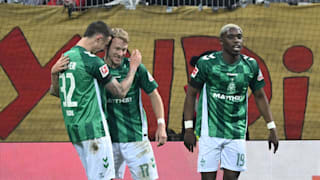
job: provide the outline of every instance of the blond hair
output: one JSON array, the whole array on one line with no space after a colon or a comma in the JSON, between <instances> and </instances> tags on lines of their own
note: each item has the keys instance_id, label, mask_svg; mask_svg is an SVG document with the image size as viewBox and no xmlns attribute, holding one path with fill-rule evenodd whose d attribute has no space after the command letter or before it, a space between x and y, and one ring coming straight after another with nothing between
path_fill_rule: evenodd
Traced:
<instances>
[{"instance_id":1,"label":"blond hair","mask_svg":"<svg viewBox=\"0 0 320 180\"><path fill-rule=\"evenodd\" d=\"M232 28L239 29L242 33L242 30L238 25L234 24L227 24L223 26L220 31L220 36L221 38L223 34L224 34Z\"/></svg>"},{"instance_id":2,"label":"blond hair","mask_svg":"<svg viewBox=\"0 0 320 180\"><path fill-rule=\"evenodd\" d=\"M127 32L121 28L113 28L112 30L114 39L115 38L119 38L123 40L124 42L129 43L129 36Z\"/></svg>"}]
</instances>

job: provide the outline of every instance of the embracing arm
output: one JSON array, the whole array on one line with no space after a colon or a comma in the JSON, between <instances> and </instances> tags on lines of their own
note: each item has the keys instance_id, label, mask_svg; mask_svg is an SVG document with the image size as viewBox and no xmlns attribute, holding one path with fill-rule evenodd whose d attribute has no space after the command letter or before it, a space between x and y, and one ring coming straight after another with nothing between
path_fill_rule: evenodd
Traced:
<instances>
[{"instance_id":1,"label":"embracing arm","mask_svg":"<svg viewBox=\"0 0 320 180\"><path fill-rule=\"evenodd\" d=\"M58 60L53 66L51 69L51 82L50 91L49 89L50 94L54 96L59 97L59 72L60 72L67 69L68 68L67 66L69 62L69 60L68 56L63 56L63 53L60 58Z\"/></svg>"},{"instance_id":2,"label":"embracing arm","mask_svg":"<svg viewBox=\"0 0 320 180\"><path fill-rule=\"evenodd\" d=\"M50 94L54 96L59 97L59 78L58 74L51 74L51 82L50 91L49 89Z\"/></svg>"},{"instance_id":3,"label":"embracing arm","mask_svg":"<svg viewBox=\"0 0 320 180\"><path fill-rule=\"evenodd\" d=\"M277 150L279 145L279 142L276 129L272 115L268 102L267 98L263 89L262 87L261 89L257 90L253 93L254 95L256 104L260 112L267 124L270 131L269 140L268 138L269 145L269 149L271 149L271 142L274 146L274 154Z\"/></svg>"},{"instance_id":4,"label":"embracing arm","mask_svg":"<svg viewBox=\"0 0 320 180\"><path fill-rule=\"evenodd\" d=\"M131 86L135 76L137 69L141 63L141 58L142 60L141 54L139 50L135 49L135 51L134 49L130 58L130 68L128 73L125 79L120 83L115 79L111 79L113 80L111 82L106 84L105 87L111 94L115 96L120 98L124 98L128 92Z\"/></svg>"}]
</instances>

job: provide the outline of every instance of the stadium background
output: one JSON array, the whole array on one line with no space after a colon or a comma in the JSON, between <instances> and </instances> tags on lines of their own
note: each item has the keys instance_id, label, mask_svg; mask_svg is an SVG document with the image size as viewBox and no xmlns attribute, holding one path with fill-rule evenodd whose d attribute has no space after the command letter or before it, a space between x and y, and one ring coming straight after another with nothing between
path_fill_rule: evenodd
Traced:
<instances>
[{"instance_id":1,"label":"stadium background","mask_svg":"<svg viewBox=\"0 0 320 180\"><path fill-rule=\"evenodd\" d=\"M284 140L288 139L319 140L320 136L319 104L320 42L320 3L306 6L290 6L284 3L273 3L269 8L259 5L249 5L245 8L239 8L232 11L221 10L214 12L209 8L205 8L200 12L197 7L186 6L173 8L171 12L167 12L166 7L156 6L138 6L135 11L128 10L121 6L115 6L111 8L100 8L79 12L73 12L71 18L67 15L65 8L58 6L26 6L14 4L0 4L0 83L0 142L53 142L68 141L61 112L59 100L48 93L50 82L50 69L61 53L73 46L80 37L89 23L96 20L102 20L112 27L122 27L130 34L129 51L136 47L141 50L143 57L143 62L159 83L160 87L160 93L164 101L166 112L166 118L171 134L179 134L181 130L182 110L185 96L184 87L187 83L188 74L192 70L188 63L191 57L207 50L220 50L218 38L220 28L227 23L235 23L241 26L244 31L245 47L243 52L257 59L267 82L266 91L270 100L270 106L277 125L280 139ZM254 140L266 139L268 134L265 123L257 111L251 97L249 106L250 138ZM155 129L155 122L149 102L144 97L146 110L149 117L149 132L152 139Z\"/></svg>"}]
</instances>

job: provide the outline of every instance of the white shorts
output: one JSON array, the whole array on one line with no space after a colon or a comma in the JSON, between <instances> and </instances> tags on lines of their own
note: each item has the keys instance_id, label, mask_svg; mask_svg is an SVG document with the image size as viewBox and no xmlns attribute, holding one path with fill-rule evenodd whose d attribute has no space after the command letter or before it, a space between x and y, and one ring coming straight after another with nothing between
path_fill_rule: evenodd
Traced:
<instances>
[{"instance_id":1,"label":"white shorts","mask_svg":"<svg viewBox=\"0 0 320 180\"><path fill-rule=\"evenodd\" d=\"M155 160L151 144L149 140L144 140L144 141L124 143L112 143L113 149L115 168L116 178L120 179L124 179L125 168L127 164L130 171L131 175L134 180L151 180L158 179L158 174Z\"/></svg>"},{"instance_id":2,"label":"white shorts","mask_svg":"<svg viewBox=\"0 0 320 180\"><path fill-rule=\"evenodd\" d=\"M234 171L242 171L246 170L246 143L244 139L235 139L237 140L220 138L205 136L201 136L199 140L199 144L198 167L198 172L213 172L217 171L219 166L220 161L220 169L226 169Z\"/></svg>"},{"instance_id":3,"label":"white shorts","mask_svg":"<svg viewBox=\"0 0 320 180\"><path fill-rule=\"evenodd\" d=\"M91 140L88 140L73 144L79 155L82 163L85 169L88 180L98 180L100 179L107 180L111 179L115 177L114 164L112 146L110 136L106 136L104 137L103 137Z\"/></svg>"}]
</instances>

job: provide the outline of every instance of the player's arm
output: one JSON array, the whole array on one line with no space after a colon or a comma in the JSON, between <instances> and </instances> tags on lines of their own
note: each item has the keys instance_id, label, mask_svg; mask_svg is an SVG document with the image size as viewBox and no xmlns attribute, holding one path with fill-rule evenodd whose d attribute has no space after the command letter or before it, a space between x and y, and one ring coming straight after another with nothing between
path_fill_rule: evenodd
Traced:
<instances>
[{"instance_id":1,"label":"player's arm","mask_svg":"<svg viewBox=\"0 0 320 180\"><path fill-rule=\"evenodd\" d=\"M153 110L157 119L157 123L158 125L155 136L155 140L158 142L158 146L164 145L166 143L167 139L166 126L164 118L164 108L162 100L160 95L157 89L155 89L149 94L148 94L150 98Z\"/></svg>"},{"instance_id":2,"label":"player's arm","mask_svg":"<svg viewBox=\"0 0 320 180\"><path fill-rule=\"evenodd\" d=\"M269 149L271 149L271 142L274 146L274 154L277 150L279 145L279 142L275 125L270 108L269 107L268 101L264 91L263 88L260 88L260 89L253 92L255 99L256 104L259 110L267 124L268 128L270 131L269 140L268 138L269 145Z\"/></svg>"},{"instance_id":3,"label":"player's arm","mask_svg":"<svg viewBox=\"0 0 320 180\"><path fill-rule=\"evenodd\" d=\"M193 128L193 123L194 109L197 96L197 94L199 90L191 85L189 83L185 100L184 105L184 113L183 111L184 117L185 131L184 140L184 144L189 151L193 152L193 148L196 144L196 139Z\"/></svg>"},{"instance_id":4,"label":"player's arm","mask_svg":"<svg viewBox=\"0 0 320 180\"><path fill-rule=\"evenodd\" d=\"M112 79L111 82L106 84L105 87L111 94L115 96L120 98L124 98L128 92L132 84L137 69L141 63L141 58L142 60L141 54L139 50L135 49L135 51L134 49L130 58L130 69L125 79L120 83L115 79Z\"/></svg>"},{"instance_id":5,"label":"player's arm","mask_svg":"<svg viewBox=\"0 0 320 180\"><path fill-rule=\"evenodd\" d=\"M58 60L53 66L51 69L51 79L50 94L54 96L59 97L59 72L60 72L67 69L68 68L67 66L69 62L69 57L62 54L60 58Z\"/></svg>"}]
</instances>

